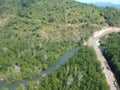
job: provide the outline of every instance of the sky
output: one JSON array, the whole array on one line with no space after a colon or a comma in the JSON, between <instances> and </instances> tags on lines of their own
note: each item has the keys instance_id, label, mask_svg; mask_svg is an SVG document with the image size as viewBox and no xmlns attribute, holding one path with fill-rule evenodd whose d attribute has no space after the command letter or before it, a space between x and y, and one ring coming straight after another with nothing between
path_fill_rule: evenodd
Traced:
<instances>
[{"instance_id":1,"label":"sky","mask_svg":"<svg viewBox=\"0 0 120 90\"><path fill-rule=\"evenodd\" d=\"M120 4L120 0L76 0L74 1L79 1L84 3L88 3L101 2L111 2L115 4Z\"/></svg>"}]
</instances>

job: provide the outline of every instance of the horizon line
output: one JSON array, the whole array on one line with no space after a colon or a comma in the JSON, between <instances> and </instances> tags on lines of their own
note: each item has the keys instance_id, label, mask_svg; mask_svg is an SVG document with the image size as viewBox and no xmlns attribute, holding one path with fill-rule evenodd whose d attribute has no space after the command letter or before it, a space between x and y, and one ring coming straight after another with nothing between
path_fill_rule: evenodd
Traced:
<instances>
[{"instance_id":1,"label":"horizon line","mask_svg":"<svg viewBox=\"0 0 120 90\"><path fill-rule=\"evenodd\" d=\"M88 2L76 0L75 1L83 3L91 4L100 3L108 3L115 4L119 5L120 3L111 2L107 1L109 2L105 1L100 1L94 2L90 1L92 2Z\"/></svg>"}]
</instances>

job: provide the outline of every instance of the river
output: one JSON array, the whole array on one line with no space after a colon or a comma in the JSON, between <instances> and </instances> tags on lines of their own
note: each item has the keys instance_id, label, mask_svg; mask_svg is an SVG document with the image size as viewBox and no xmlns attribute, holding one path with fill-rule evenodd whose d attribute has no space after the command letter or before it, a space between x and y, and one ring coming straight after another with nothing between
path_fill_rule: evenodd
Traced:
<instances>
[{"instance_id":1,"label":"river","mask_svg":"<svg viewBox=\"0 0 120 90\"><path fill-rule=\"evenodd\" d=\"M73 48L73 49L69 51L64 53L63 55L59 57L58 61L54 64L53 65L53 66L47 68L49 69L47 69L38 76L37 76L32 79L26 79L19 81L16 82L11 84L7 84L6 82L0 82L0 89L4 87L4 88L8 88L10 90L15 90L15 87L17 87L22 84L25 86L30 82L30 81L35 80L35 81L43 79L45 77L53 72L57 69L59 68L67 62L76 52L80 50L80 47L75 47L77 48Z\"/></svg>"}]
</instances>

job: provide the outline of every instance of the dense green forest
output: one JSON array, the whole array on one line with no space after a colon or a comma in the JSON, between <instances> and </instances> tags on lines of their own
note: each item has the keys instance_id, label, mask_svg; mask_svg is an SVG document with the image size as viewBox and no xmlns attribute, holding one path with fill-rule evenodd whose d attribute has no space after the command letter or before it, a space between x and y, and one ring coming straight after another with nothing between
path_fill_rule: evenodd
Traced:
<instances>
[{"instance_id":1,"label":"dense green forest","mask_svg":"<svg viewBox=\"0 0 120 90\"><path fill-rule=\"evenodd\" d=\"M88 47L84 47L86 48L83 48L72 57L66 64L59 69L54 72L50 75L46 77L42 80L38 81L34 81L30 82L25 88L22 84L20 86L15 89L17 90L49 90L109 90L109 88L106 82L105 83L105 78L102 72L102 70L100 66L100 62L98 61L95 53L94 50Z\"/></svg>"},{"instance_id":2,"label":"dense green forest","mask_svg":"<svg viewBox=\"0 0 120 90\"><path fill-rule=\"evenodd\" d=\"M120 9L118 9L111 7L106 7L99 9L100 11L100 15L104 17L106 23L110 26L115 26L120 27L120 21L119 23L120 19L119 20L120 13Z\"/></svg>"},{"instance_id":3,"label":"dense green forest","mask_svg":"<svg viewBox=\"0 0 120 90\"><path fill-rule=\"evenodd\" d=\"M118 9L106 7L106 8L99 8L93 5L83 4L84 3L79 3L73 0L0 0L0 78L4 79L7 83L10 83L18 81L27 78L31 78L39 74L50 66L54 64L63 53L70 50L75 47L79 45L89 38L89 36L93 34L93 32L105 26L120 26L120 18L118 18L120 14L120 10ZM87 85L84 81L82 84L85 83L85 84L83 88L89 86L90 83L87 82ZM104 82L98 80L98 82L102 84L107 82L103 81ZM100 90L99 86L94 87L99 89L97 90ZM106 83L104 89L106 89L107 88ZM94 73L93 76L89 79L93 79ZM56 75L59 70L54 74ZM101 74L101 71L97 72ZM90 80L85 78L85 80ZM81 64L82 65L81 67L85 66ZM97 68L100 68L100 64L99 67ZM88 75L88 73L85 74ZM76 78L76 76L73 77ZM65 68L64 66L63 69ZM88 71L90 70L89 68Z\"/></svg>"},{"instance_id":4,"label":"dense green forest","mask_svg":"<svg viewBox=\"0 0 120 90\"><path fill-rule=\"evenodd\" d=\"M108 61L108 63L109 63L111 67L113 72L114 72L119 83L120 86L120 32L117 33L114 33L104 37L101 39L101 45L105 47L104 51L103 52L104 55Z\"/></svg>"}]
</instances>

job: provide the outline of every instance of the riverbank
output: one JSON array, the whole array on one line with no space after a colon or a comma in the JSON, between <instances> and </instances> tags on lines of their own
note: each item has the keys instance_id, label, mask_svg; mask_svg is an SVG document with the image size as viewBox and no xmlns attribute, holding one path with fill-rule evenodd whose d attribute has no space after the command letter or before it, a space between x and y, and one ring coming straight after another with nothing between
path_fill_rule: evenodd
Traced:
<instances>
[{"instance_id":1,"label":"riverbank","mask_svg":"<svg viewBox=\"0 0 120 90\"><path fill-rule=\"evenodd\" d=\"M3 81L4 82L0 82L0 89L3 88L8 88L10 90L14 90L14 89L22 84L25 86L31 81L33 80L34 81L41 80L42 79L53 72L57 69L59 68L67 62L76 52L80 50L81 47L77 47L70 50L71 51L66 52L61 56L59 58L57 62L53 64L54 65L49 67L38 76L37 76L32 79L25 79L15 82L11 84L7 84L7 83Z\"/></svg>"},{"instance_id":2,"label":"riverbank","mask_svg":"<svg viewBox=\"0 0 120 90\"><path fill-rule=\"evenodd\" d=\"M116 82L116 77L115 79L114 75L112 71L107 69L106 67L106 63L104 62L108 62L107 61L103 55L100 49L99 48L100 43L99 40L102 36L106 35L113 32L119 32L120 30L120 28L112 27L108 27L110 28L105 28L101 30L94 33L93 36L91 36L87 43L89 47L90 45L95 51L99 61L100 61L101 65L101 66L103 69L103 73L105 74L106 80L109 86L110 86L110 90L117 90L117 89L113 83L114 83L115 80Z\"/></svg>"}]
</instances>

